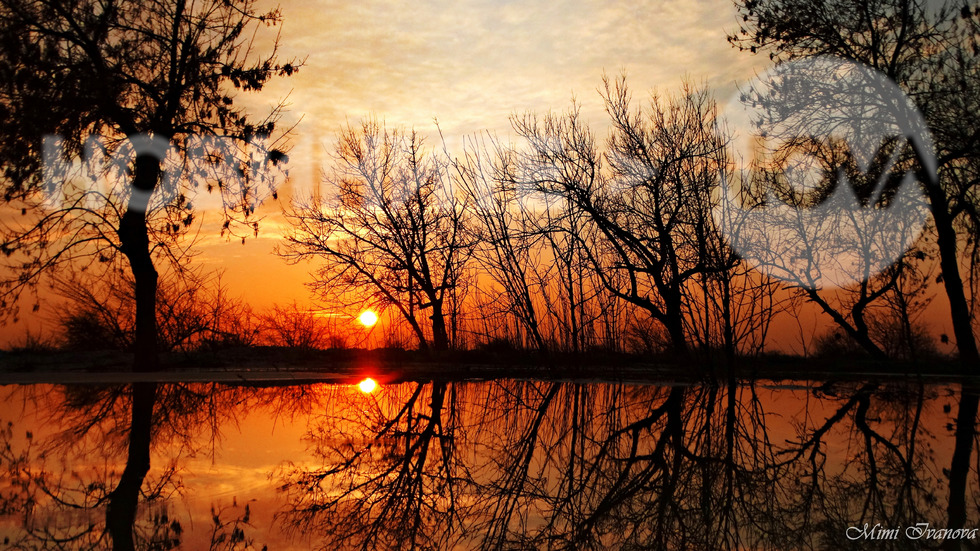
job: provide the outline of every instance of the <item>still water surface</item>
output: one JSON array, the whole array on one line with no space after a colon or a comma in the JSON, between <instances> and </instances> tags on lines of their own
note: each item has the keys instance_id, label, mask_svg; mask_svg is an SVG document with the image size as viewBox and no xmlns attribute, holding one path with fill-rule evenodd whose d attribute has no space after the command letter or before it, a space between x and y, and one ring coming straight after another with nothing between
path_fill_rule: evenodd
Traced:
<instances>
[{"instance_id":1,"label":"still water surface","mask_svg":"<svg viewBox=\"0 0 980 551\"><path fill-rule=\"evenodd\" d=\"M718 385L645 385L503 380L499 381L383 385L368 395L354 385L323 384L261 388L213 383L93 386L26 385L1 387L5 399L0 416L0 537L9 549L103 549L124 529L106 520L113 499L122 504L128 473L137 473L141 447L149 450L150 466L144 478L135 478L136 515L129 524L137 549L431 549L646 548L669 549L934 549L945 542L908 539L905 527L926 523L937 529L948 525L949 480L960 385L905 383L779 383L736 381ZM966 474L967 527L980 527L976 453ZM847 529L867 526L901 530L901 538L869 542L868 533Z\"/></svg>"}]
</instances>

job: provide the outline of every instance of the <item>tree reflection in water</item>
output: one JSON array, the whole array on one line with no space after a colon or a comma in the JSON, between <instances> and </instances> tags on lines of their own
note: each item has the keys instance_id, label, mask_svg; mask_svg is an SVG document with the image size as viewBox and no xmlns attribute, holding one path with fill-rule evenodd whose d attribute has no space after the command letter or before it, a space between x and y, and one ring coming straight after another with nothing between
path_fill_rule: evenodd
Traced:
<instances>
[{"instance_id":1,"label":"tree reflection in water","mask_svg":"<svg viewBox=\"0 0 980 551\"><path fill-rule=\"evenodd\" d=\"M937 408L944 388L901 384L840 384L800 390L770 390L758 384L647 386L501 381L492 383L419 385L391 392L366 409L363 402L334 403L311 434L310 447L323 466L286 468L280 477L290 505L281 515L287 528L322 536L322 548L458 548L861 549L869 547L866 538L848 539L848 526L902 528L899 539L873 542L876 549L919 549L943 544L904 538L905 527L925 522L937 528L950 525L946 512L952 439ZM977 522L976 467L967 475L972 522ZM367 430L348 434L338 427L362 427Z\"/></svg>"},{"instance_id":2,"label":"tree reflection in water","mask_svg":"<svg viewBox=\"0 0 980 551\"><path fill-rule=\"evenodd\" d=\"M954 460L956 385L845 383L790 388L730 380L726 384L648 385L530 381L390 385L366 396L352 387L323 385L265 388L199 384L98 387L35 387L15 390L46 427L45 434L26 438L19 418L2 429L0 508L12 549L102 549L111 543L118 548L169 549L187 545L186 519L173 513L187 456L221 447L220 432L249 412L279 416L306 429L307 457L284 457L269 479L284 501L277 526L250 525L248 508L214 509L214 517L197 521L210 528L211 549L249 549L277 530L304 537L322 549L616 548L693 549L867 549L976 548L977 540L964 542L909 540L904 527L927 522L936 529L951 525L956 494L965 495L965 527L977 527L980 510L976 461ZM901 537L872 543L847 529L866 525L901 529Z\"/></svg>"},{"instance_id":3,"label":"tree reflection in water","mask_svg":"<svg viewBox=\"0 0 980 551\"><path fill-rule=\"evenodd\" d=\"M24 417L32 417L45 434L41 437L6 418L0 438L0 466L4 481L0 485L0 514L9 521L17 517L20 529L2 538L7 549L174 549L180 547L184 528L178 519L169 517L170 501L182 492L181 459L217 445L218 427L230 421L258 397L253 390L214 384L172 384L138 383L129 385L41 386L13 388L8 405L23 400ZM242 521L249 513L226 509L216 510L211 525L212 549L248 549L251 541L241 529ZM151 466L151 454L158 463Z\"/></svg>"}]
</instances>

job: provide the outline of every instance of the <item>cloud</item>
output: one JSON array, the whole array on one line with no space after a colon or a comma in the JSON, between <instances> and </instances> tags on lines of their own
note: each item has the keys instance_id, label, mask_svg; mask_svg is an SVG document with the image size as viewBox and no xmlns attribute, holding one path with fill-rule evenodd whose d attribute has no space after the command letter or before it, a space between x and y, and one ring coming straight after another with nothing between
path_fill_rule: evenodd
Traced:
<instances>
[{"instance_id":1,"label":"cloud","mask_svg":"<svg viewBox=\"0 0 980 551\"><path fill-rule=\"evenodd\" d=\"M649 2L633 5L598 2L463 2L389 3L378 0L356 3L322 0L284 4L283 56L307 57L307 65L295 76L278 83L269 90L278 94L291 89L292 110L305 115L311 127L338 128L348 119L373 114L399 125L428 125L436 116L452 132L471 133L485 128L506 129L508 114L526 109L541 110L566 107L573 93L585 102L599 104L595 90L602 72L628 71L636 89L675 86L684 75L711 81L729 81L758 61L733 49L726 41L726 25L734 27L734 14L729 2Z\"/></svg>"}]
</instances>

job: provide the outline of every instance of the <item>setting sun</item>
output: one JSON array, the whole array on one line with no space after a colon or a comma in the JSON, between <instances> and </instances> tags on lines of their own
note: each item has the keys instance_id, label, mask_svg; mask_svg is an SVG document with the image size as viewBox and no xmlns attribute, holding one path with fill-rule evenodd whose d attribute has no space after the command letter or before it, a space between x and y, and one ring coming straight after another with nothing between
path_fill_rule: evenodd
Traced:
<instances>
[{"instance_id":1,"label":"setting sun","mask_svg":"<svg viewBox=\"0 0 980 551\"><path fill-rule=\"evenodd\" d=\"M371 378L366 378L357 385L360 391L366 394L372 393L378 386L375 380Z\"/></svg>"},{"instance_id":2,"label":"setting sun","mask_svg":"<svg viewBox=\"0 0 980 551\"><path fill-rule=\"evenodd\" d=\"M378 321L378 317L376 313L370 310L365 310L367 311L362 312L358 318L359 322L366 327L371 327L375 325Z\"/></svg>"}]
</instances>

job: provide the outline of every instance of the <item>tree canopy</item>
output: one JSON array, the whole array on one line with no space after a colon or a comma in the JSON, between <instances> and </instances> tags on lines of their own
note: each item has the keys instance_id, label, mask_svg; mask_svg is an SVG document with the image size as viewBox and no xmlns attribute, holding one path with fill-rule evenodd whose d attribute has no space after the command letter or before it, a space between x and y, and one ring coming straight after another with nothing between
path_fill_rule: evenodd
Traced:
<instances>
[{"instance_id":1,"label":"tree canopy","mask_svg":"<svg viewBox=\"0 0 980 551\"><path fill-rule=\"evenodd\" d=\"M252 119L236 101L236 91L259 91L272 77L292 75L299 64L277 60L277 40L270 43L266 55L257 55L253 27L278 25L279 11L259 12L254 2L221 0L132 2L120 0L3 0L0 5L0 188L12 214L19 210L22 216L7 216L0 235L0 247L15 275L0 282L0 307L13 312L23 291L34 288L47 272L70 263L119 270L124 256L136 282L136 369L153 369L156 364L155 292L157 275L154 259L162 257L178 263L185 255L181 240L194 226L203 203L224 215L223 232L258 232L257 222L249 218L263 196L274 192L275 171L269 170L285 158L271 138L280 109L261 119Z\"/></svg>"}]
</instances>

